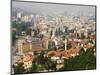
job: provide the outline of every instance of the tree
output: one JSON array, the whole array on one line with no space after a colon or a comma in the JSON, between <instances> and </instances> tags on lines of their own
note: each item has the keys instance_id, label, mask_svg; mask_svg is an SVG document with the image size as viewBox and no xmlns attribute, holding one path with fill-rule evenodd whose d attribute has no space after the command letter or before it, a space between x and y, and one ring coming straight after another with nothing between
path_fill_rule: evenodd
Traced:
<instances>
[{"instance_id":1,"label":"tree","mask_svg":"<svg viewBox=\"0 0 100 75\"><path fill-rule=\"evenodd\" d=\"M33 61L32 63L32 67L31 72L36 72L37 70L37 66L36 61Z\"/></svg>"},{"instance_id":2,"label":"tree","mask_svg":"<svg viewBox=\"0 0 100 75\"><path fill-rule=\"evenodd\" d=\"M52 36L53 32L51 29L50 36Z\"/></svg>"},{"instance_id":3,"label":"tree","mask_svg":"<svg viewBox=\"0 0 100 75\"><path fill-rule=\"evenodd\" d=\"M79 34L78 32L77 34L77 38L80 39Z\"/></svg>"},{"instance_id":4,"label":"tree","mask_svg":"<svg viewBox=\"0 0 100 75\"><path fill-rule=\"evenodd\" d=\"M67 35L66 33L63 33L63 37L62 37L64 41L66 39Z\"/></svg>"},{"instance_id":5,"label":"tree","mask_svg":"<svg viewBox=\"0 0 100 75\"><path fill-rule=\"evenodd\" d=\"M16 21L12 21L11 27L14 28L16 28L18 24L18 22Z\"/></svg>"},{"instance_id":6,"label":"tree","mask_svg":"<svg viewBox=\"0 0 100 75\"><path fill-rule=\"evenodd\" d=\"M19 35L21 35L21 32L24 31L28 31L29 27L30 27L30 23L25 22L13 21L12 24L12 28L16 28L18 36Z\"/></svg>"},{"instance_id":7,"label":"tree","mask_svg":"<svg viewBox=\"0 0 100 75\"><path fill-rule=\"evenodd\" d=\"M85 37L84 33L81 33L81 39L85 39Z\"/></svg>"},{"instance_id":8,"label":"tree","mask_svg":"<svg viewBox=\"0 0 100 75\"><path fill-rule=\"evenodd\" d=\"M18 65L16 66L14 66L14 73L17 74L21 74L25 72L25 70L23 66L23 63L18 63Z\"/></svg>"},{"instance_id":9,"label":"tree","mask_svg":"<svg viewBox=\"0 0 100 75\"><path fill-rule=\"evenodd\" d=\"M56 62L52 61L51 60L49 57L48 59L45 63L46 69L49 70L51 69L52 70L56 71Z\"/></svg>"},{"instance_id":10,"label":"tree","mask_svg":"<svg viewBox=\"0 0 100 75\"><path fill-rule=\"evenodd\" d=\"M44 64L45 63L44 58L44 52L42 50L42 52L38 54L37 59L38 64Z\"/></svg>"},{"instance_id":11,"label":"tree","mask_svg":"<svg viewBox=\"0 0 100 75\"><path fill-rule=\"evenodd\" d=\"M77 70L90 69L95 69L96 67L96 57L94 56L92 51L88 49L87 51L82 53L78 56L65 60L64 65L64 69L62 70Z\"/></svg>"},{"instance_id":12,"label":"tree","mask_svg":"<svg viewBox=\"0 0 100 75\"><path fill-rule=\"evenodd\" d=\"M65 33L69 32L68 31L68 27L65 26Z\"/></svg>"},{"instance_id":13,"label":"tree","mask_svg":"<svg viewBox=\"0 0 100 75\"><path fill-rule=\"evenodd\" d=\"M56 28L55 34L57 37L58 33L57 29Z\"/></svg>"},{"instance_id":14,"label":"tree","mask_svg":"<svg viewBox=\"0 0 100 75\"><path fill-rule=\"evenodd\" d=\"M26 35L31 35L31 31L33 31L31 29L27 29L26 33L28 34Z\"/></svg>"},{"instance_id":15,"label":"tree","mask_svg":"<svg viewBox=\"0 0 100 75\"><path fill-rule=\"evenodd\" d=\"M71 43L67 44L67 49L70 49L71 48L71 44L69 44Z\"/></svg>"},{"instance_id":16,"label":"tree","mask_svg":"<svg viewBox=\"0 0 100 75\"><path fill-rule=\"evenodd\" d=\"M14 45L16 40L16 31L12 31L12 45Z\"/></svg>"}]
</instances>

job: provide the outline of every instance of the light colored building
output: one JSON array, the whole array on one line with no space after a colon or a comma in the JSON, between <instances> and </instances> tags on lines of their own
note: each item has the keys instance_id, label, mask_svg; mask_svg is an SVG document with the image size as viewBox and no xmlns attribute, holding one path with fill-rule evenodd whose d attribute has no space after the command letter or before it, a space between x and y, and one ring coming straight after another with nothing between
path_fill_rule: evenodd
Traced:
<instances>
[{"instance_id":1,"label":"light colored building","mask_svg":"<svg viewBox=\"0 0 100 75\"><path fill-rule=\"evenodd\" d=\"M17 18L21 18L22 17L22 13L20 12L17 13Z\"/></svg>"},{"instance_id":2,"label":"light colored building","mask_svg":"<svg viewBox=\"0 0 100 75\"><path fill-rule=\"evenodd\" d=\"M22 48L23 44L25 41L25 39L18 39L16 42L16 49L20 55L21 54L23 53L23 49Z\"/></svg>"},{"instance_id":3,"label":"light colored building","mask_svg":"<svg viewBox=\"0 0 100 75\"><path fill-rule=\"evenodd\" d=\"M27 42L27 40L23 38L21 38L17 40L16 43L16 49L20 55L21 54L22 54L26 52L32 51L32 43L31 42Z\"/></svg>"}]
</instances>

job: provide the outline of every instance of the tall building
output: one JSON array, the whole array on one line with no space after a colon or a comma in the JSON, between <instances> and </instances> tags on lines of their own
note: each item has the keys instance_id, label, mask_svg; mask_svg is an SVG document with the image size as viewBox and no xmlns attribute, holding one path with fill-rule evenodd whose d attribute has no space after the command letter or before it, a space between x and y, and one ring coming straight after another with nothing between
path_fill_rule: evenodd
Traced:
<instances>
[{"instance_id":1,"label":"tall building","mask_svg":"<svg viewBox=\"0 0 100 75\"><path fill-rule=\"evenodd\" d=\"M22 13L20 12L17 13L17 18L21 18L22 17Z\"/></svg>"}]
</instances>

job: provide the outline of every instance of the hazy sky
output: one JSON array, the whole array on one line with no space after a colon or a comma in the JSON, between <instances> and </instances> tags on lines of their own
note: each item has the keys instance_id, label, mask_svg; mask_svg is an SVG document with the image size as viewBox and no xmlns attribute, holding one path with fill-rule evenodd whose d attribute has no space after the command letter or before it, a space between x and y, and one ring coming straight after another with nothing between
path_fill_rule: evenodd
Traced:
<instances>
[{"instance_id":1,"label":"hazy sky","mask_svg":"<svg viewBox=\"0 0 100 75\"><path fill-rule=\"evenodd\" d=\"M63 14L64 13L68 15L70 14L71 15L79 15L79 13L80 13L86 16L89 15L87 16L92 15L94 16L95 14L95 6L87 6L73 5L69 5L65 4L67 5L60 4L56 4L46 3L48 4L44 3L38 3L34 2L36 3L32 2L19 2L13 1L12 3L12 7L19 8L20 8L26 11L35 13L39 12L37 13L42 13L44 16L44 14L48 15L53 14Z\"/></svg>"}]
</instances>

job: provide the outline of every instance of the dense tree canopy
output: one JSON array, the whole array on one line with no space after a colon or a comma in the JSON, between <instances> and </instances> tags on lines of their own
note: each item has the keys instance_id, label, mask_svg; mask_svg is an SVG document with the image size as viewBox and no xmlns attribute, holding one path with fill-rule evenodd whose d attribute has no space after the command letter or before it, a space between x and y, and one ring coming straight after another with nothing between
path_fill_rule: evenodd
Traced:
<instances>
[{"instance_id":1,"label":"dense tree canopy","mask_svg":"<svg viewBox=\"0 0 100 75\"><path fill-rule=\"evenodd\" d=\"M63 70L76 70L89 69L95 69L96 67L96 57L94 56L92 51L91 50L87 50L87 51L83 53L78 56L71 58L67 60L66 59L64 65L65 65Z\"/></svg>"}]
</instances>

